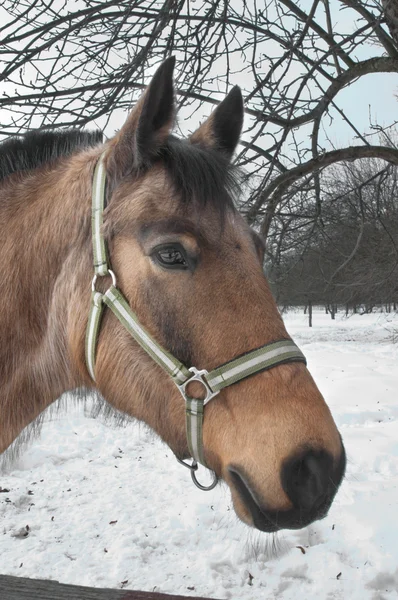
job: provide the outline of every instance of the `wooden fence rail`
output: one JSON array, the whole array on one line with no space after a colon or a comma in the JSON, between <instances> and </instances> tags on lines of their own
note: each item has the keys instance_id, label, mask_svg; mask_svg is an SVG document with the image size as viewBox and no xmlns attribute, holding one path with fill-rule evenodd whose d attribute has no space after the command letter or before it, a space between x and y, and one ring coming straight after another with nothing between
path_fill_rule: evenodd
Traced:
<instances>
[{"instance_id":1,"label":"wooden fence rail","mask_svg":"<svg viewBox=\"0 0 398 600\"><path fill-rule=\"evenodd\" d=\"M113 589L95 588L62 584L55 581L32 579L0 575L0 600L212 600L208 598L203 598L171 595L152 592L148 592Z\"/></svg>"}]
</instances>

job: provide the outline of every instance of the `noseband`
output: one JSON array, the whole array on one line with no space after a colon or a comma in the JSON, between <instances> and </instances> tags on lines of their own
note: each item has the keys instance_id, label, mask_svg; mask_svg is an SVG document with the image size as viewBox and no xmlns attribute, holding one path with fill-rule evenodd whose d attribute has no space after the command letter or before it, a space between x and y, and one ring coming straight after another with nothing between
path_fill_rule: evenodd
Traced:
<instances>
[{"instance_id":1,"label":"noseband","mask_svg":"<svg viewBox=\"0 0 398 600\"><path fill-rule=\"evenodd\" d=\"M95 382L95 365L96 351L102 315L105 307L108 307L136 341L149 355L171 378L176 385L185 401L186 429L188 445L192 460L192 464L179 460L179 462L190 469L193 481L200 489L207 490L211 489L217 484L217 477L214 473L214 482L209 486L203 486L196 480L196 471L199 463L207 467L204 456L203 439L203 426L204 408L222 389L257 373L279 365L294 362L306 362L305 357L292 340L281 340L272 342L240 356L210 371L193 367L188 368L156 341L144 328L117 286L115 274L109 267L106 244L102 232L105 197L106 173L104 162L105 154L102 154L94 170L92 200L92 237L95 274L92 283L91 305L86 335L86 362L91 377ZM194 381L202 383L204 398L194 398L187 393L187 386ZM97 278L106 276L111 277L112 282L105 294L96 290Z\"/></svg>"}]
</instances>

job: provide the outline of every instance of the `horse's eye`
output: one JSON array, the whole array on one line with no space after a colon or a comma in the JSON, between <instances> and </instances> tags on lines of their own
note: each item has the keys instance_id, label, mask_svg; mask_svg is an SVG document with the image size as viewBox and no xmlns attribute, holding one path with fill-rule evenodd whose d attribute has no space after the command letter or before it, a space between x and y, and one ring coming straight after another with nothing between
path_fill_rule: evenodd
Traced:
<instances>
[{"instance_id":1,"label":"horse's eye","mask_svg":"<svg viewBox=\"0 0 398 600\"><path fill-rule=\"evenodd\" d=\"M155 249L152 254L152 258L162 267L177 269L187 269L188 265L183 248L179 245L163 245L165 246L160 246Z\"/></svg>"}]
</instances>

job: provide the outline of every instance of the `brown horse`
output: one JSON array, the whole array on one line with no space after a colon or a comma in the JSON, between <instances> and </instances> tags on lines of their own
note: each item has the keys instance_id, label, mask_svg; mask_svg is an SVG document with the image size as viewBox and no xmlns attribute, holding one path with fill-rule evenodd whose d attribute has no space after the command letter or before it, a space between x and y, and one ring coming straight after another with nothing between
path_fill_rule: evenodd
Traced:
<instances>
[{"instance_id":1,"label":"brown horse","mask_svg":"<svg viewBox=\"0 0 398 600\"><path fill-rule=\"evenodd\" d=\"M0 152L0 219L2 292L0 296L0 454L65 391L86 388L97 390L112 407L150 425L180 459L188 457L183 398L169 376L144 352L109 310L105 312L99 336L96 361L96 383L89 375L84 350L91 293L93 254L91 243L91 195L94 166L106 148L107 200L103 231L119 287L147 331L184 364L210 369L274 340L290 340L262 272L263 243L234 209L233 199L238 190L238 177L230 161L239 139L243 118L241 90L235 87L191 137L183 141L171 135L174 117L173 60L168 59L159 69L117 136L102 145L100 134L73 131L32 133L3 143ZM204 409L203 446L207 464L228 483L237 515L245 522L265 531L302 527L326 515L345 471L345 452L331 414L304 363L280 364L223 389Z\"/></svg>"}]
</instances>

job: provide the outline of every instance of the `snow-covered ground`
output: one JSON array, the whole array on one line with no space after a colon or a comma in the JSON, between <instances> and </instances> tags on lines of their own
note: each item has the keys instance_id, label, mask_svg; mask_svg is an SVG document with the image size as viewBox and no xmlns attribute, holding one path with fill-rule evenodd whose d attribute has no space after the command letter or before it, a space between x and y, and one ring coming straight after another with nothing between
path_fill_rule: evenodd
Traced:
<instances>
[{"instance_id":1,"label":"snow-covered ground","mask_svg":"<svg viewBox=\"0 0 398 600\"><path fill-rule=\"evenodd\" d=\"M120 587L236 600L311 599L387 600L398 596L398 348L391 340L393 325L384 314L344 317L337 315L335 322L318 310L314 316L314 328L308 329L305 315L298 312L286 315L288 329L305 353L311 370L330 406L343 436L348 456L347 475L327 518L301 531L280 533L276 536L261 534L240 523L234 515L226 485L206 494L193 487L187 471L177 464L171 452L144 428L133 424L121 429L112 428L83 414L83 410L73 406L68 412L46 422L40 438L31 444L19 459L0 473L0 573L25 577L54 579L67 583L105 587Z\"/></svg>"}]
</instances>

